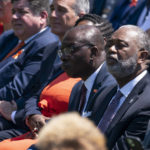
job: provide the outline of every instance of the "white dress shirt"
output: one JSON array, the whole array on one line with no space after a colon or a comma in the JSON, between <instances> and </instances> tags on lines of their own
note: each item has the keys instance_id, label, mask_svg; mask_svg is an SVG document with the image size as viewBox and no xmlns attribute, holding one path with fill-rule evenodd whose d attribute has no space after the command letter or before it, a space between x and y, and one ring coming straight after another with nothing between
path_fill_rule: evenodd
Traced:
<instances>
[{"instance_id":1,"label":"white dress shirt","mask_svg":"<svg viewBox=\"0 0 150 150\"><path fill-rule=\"evenodd\" d=\"M86 97L86 101L82 112L82 116L84 117L85 111L85 109L87 105L90 94L94 83L98 73L99 73L100 70L103 64L101 64L95 72L89 76L87 80L84 81L85 87L87 88Z\"/></svg>"}]
</instances>

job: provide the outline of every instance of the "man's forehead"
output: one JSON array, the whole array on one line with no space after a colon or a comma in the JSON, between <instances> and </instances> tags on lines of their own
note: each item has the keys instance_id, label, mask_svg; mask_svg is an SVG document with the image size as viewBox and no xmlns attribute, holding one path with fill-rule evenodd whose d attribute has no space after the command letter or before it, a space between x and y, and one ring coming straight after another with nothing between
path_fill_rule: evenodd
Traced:
<instances>
[{"instance_id":1,"label":"man's forehead","mask_svg":"<svg viewBox=\"0 0 150 150\"><path fill-rule=\"evenodd\" d=\"M133 40L137 39L138 34L137 33L135 30L118 30L114 32L111 38L112 39L118 39L124 41L132 42Z\"/></svg>"},{"instance_id":2,"label":"man's forehead","mask_svg":"<svg viewBox=\"0 0 150 150\"><path fill-rule=\"evenodd\" d=\"M29 7L29 4L27 0L22 0L18 1L13 1L15 2L11 5L14 7L14 6L17 7L24 8L25 7Z\"/></svg>"},{"instance_id":3,"label":"man's forehead","mask_svg":"<svg viewBox=\"0 0 150 150\"><path fill-rule=\"evenodd\" d=\"M113 33L112 37L126 37L126 36L130 37L134 37L138 36L138 35L136 31L136 30L129 28L127 28L123 27L125 28L120 28Z\"/></svg>"},{"instance_id":4,"label":"man's forehead","mask_svg":"<svg viewBox=\"0 0 150 150\"><path fill-rule=\"evenodd\" d=\"M73 5L73 3L74 5L76 0L53 0L52 5L55 6L69 7Z\"/></svg>"}]
</instances>

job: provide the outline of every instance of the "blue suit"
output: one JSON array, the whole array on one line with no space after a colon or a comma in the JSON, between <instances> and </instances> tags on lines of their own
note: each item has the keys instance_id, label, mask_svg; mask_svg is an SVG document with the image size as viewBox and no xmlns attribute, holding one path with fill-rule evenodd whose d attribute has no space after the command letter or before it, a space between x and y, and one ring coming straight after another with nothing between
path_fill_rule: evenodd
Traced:
<instances>
[{"instance_id":1,"label":"blue suit","mask_svg":"<svg viewBox=\"0 0 150 150\"><path fill-rule=\"evenodd\" d=\"M45 49L52 47L50 46L52 45L56 45L52 48L55 50L58 44L58 39L50 32L49 28L43 32L38 35L28 43L22 48L24 50L20 56L16 59L12 57L10 57L0 63L0 100L5 100L9 101L13 100L17 100L18 98L28 94L29 92L33 87L36 82L36 78L38 77L43 56Z\"/></svg>"},{"instance_id":2,"label":"blue suit","mask_svg":"<svg viewBox=\"0 0 150 150\"><path fill-rule=\"evenodd\" d=\"M25 124L25 120L26 116L34 114L41 114L40 110L37 104L39 100L40 94L44 87L54 79L60 74L64 71L61 70L61 64L60 60L57 56L57 46L59 46L55 43L54 43L50 45L45 49L43 57L41 61L41 66L38 77L37 75L35 79L36 82L27 94L23 96L16 100L17 102L20 106L16 113L15 118L15 120L16 124L13 123L4 119L1 116L0 121L0 129L5 131L1 131L0 134L0 140L3 140L7 138L11 138L22 134L28 131L30 131L29 130Z\"/></svg>"},{"instance_id":3,"label":"blue suit","mask_svg":"<svg viewBox=\"0 0 150 150\"><path fill-rule=\"evenodd\" d=\"M139 0L136 6L137 7L131 7L129 6L131 2L130 0L120 0L116 5L116 7L115 7L113 12L109 19L110 21L113 25L114 29L116 29L123 25L127 24L131 24L136 25L140 15L143 9L146 4L146 0Z\"/></svg>"},{"instance_id":4,"label":"blue suit","mask_svg":"<svg viewBox=\"0 0 150 150\"><path fill-rule=\"evenodd\" d=\"M117 84L115 80L109 72L107 70L105 62L102 66L102 67L97 75L97 76L94 82L90 95L88 99L88 101L87 106L85 110L86 112L90 112L92 109L94 104L97 100L97 97L99 94L101 92L107 87L111 85ZM68 111L77 111L78 113L80 101L81 89L83 83L84 82L80 81L73 87L69 101Z\"/></svg>"},{"instance_id":5,"label":"blue suit","mask_svg":"<svg viewBox=\"0 0 150 150\"><path fill-rule=\"evenodd\" d=\"M6 31L0 35L0 61L14 48L17 44L19 39L15 36L13 30L9 30L7 31Z\"/></svg>"},{"instance_id":6,"label":"blue suit","mask_svg":"<svg viewBox=\"0 0 150 150\"><path fill-rule=\"evenodd\" d=\"M145 135L149 119L150 119L150 103L149 99L150 81L150 75L148 72L137 84L132 90L131 92L125 100L112 120L107 129L105 133L105 135L107 139L107 143L108 149L113 150L123 150L127 149L125 142L125 138L129 136L139 137L142 141L144 139L144 135ZM94 104L92 114L90 119L92 119L95 123L97 126L100 121L110 101L117 91L117 86L111 86L107 88L97 97L98 101Z\"/></svg>"}]
</instances>

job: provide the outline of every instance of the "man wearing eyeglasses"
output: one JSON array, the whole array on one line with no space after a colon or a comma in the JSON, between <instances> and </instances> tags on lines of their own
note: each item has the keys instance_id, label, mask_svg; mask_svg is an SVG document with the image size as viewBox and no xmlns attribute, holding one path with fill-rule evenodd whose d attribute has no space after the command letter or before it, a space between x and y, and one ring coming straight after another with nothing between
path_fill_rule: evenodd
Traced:
<instances>
[{"instance_id":1,"label":"man wearing eyeglasses","mask_svg":"<svg viewBox=\"0 0 150 150\"><path fill-rule=\"evenodd\" d=\"M92 107L94 103L96 100L97 95L104 89L108 86L115 84L115 82L113 78L107 71L106 66L104 62L105 58L104 45L104 40L102 35L98 29L96 27L92 26L82 25L83 26L78 26L70 30L64 37L62 44L61 50L59 51L59 55L62 61L62 68L66 71L69 76L75 78L80 77L83 79L77 83L74 87L71 93L68 110L71 111L78 111L81 115L85 117L89 117L91 115ZM84 88L84 93L83 91Z\"/></svg>"}]
</instances>

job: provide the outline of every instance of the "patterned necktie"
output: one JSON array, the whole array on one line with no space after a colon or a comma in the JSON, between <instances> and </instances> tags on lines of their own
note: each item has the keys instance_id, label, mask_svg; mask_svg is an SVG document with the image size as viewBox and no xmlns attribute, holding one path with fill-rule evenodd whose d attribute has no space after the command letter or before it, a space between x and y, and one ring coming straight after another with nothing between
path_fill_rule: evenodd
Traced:
<instances>
[{"instance_id":1,"label":"patterned necktie","mask_svg":"<svg viewBox=\"0 0 150 150\"><path fill-rule=\"evenodd\" d=\"M84 82L81 88L81 92L80 101L79 110L79 112L81 115L85 104L86 98L87 87L86 89Z\"/></svg>"},{"instance_id":2,"label":"patterned necktie","mask_svg":"<svg viewBox=\"0 0 150 150\"><path fill-rule=\"evenodd\" d=\"M7 54L2 60L2 61L13 55L21 48L25 45L24 41L21 41L18 45Z\"/></svg>"},{"instance_id":3,"label":"patterned necktie","mask_svg":"<svg viewBox=\"0 0 150 150\"><path fill-rule=\"evenodd\" d=\"M107 129L109 125L114 117L115 116L117 107L119 106L120 100L123 95L120 91L120 89L116 94L114 98L113 98L111 102L108 106L106 110L103 115L103 116L98 125L98 127L104 134Z\"/></svg>"}]
</instances>

